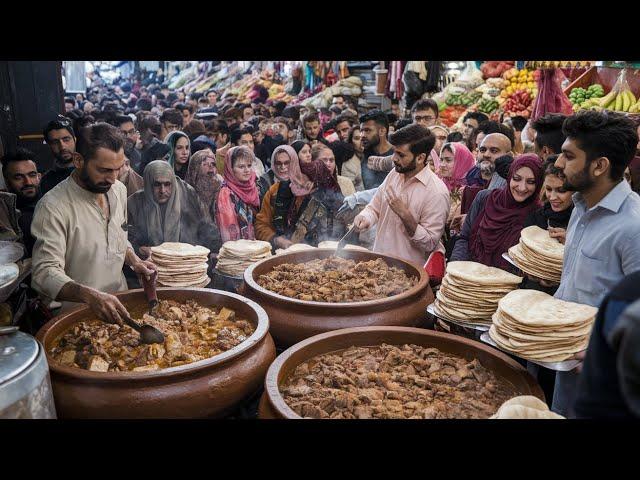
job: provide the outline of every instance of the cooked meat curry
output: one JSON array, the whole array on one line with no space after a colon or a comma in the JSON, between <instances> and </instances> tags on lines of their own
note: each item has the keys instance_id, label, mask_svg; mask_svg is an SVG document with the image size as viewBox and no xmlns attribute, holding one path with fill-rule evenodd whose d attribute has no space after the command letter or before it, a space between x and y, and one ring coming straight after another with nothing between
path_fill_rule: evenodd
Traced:
<instances>
[{"instance_id":1,"label":"cooked meat curry","mask_svg":"<svg viewBox=\"0 0 640 480\"><path fill-rule=\"evenodd\" d=\"M490 418L506 400L521 394L509 383L497 377L476 359L470 360L442 352L438 349L406 344L401 346L383 344L375 347L352 347L345 350L317 356L297 366L293 374L279 387L285 401L299 416L310 418L343 419L459 419Z\"/></svg>"},{"instance_id":2,"label":"cooked meat curry","mask_svg":"<svg viewBox=\"0 0 640 480\"><path fill-rule=\"evenodd\" d=\"M164 344L141 344L139 334L130 327L104 323L98 320L84 321L74 325L61 336L49 352L55 360L65 365L94 371L111 372L134 371L149 371L178 366L209 358L228 350L246 340L255 330L255 326L245 319L237 317L234 311L225 307L220 308L204 307L192 300L181 303L171 300L161 300L153 312L154 316L144 314L136 321L149 324L161 331L165 337Z\"/></svg>"},{"instance_id":3,"label":"cooked meat curry","mask_svg":"<svg viewBox=\"0 0 640 480\"><path fill-rule=\"evenodd\" d=\"M329 302L335 303L365 301L389 297L404 292L417 284L418 278L407 276L404 271L396 267L391 267L382 259L358 262L333 256L328 258L297 264L282 264L277 266L270 272L258 278L257 283L262 287L284 296L307 301Z\"/></svg>"}]
</instances>

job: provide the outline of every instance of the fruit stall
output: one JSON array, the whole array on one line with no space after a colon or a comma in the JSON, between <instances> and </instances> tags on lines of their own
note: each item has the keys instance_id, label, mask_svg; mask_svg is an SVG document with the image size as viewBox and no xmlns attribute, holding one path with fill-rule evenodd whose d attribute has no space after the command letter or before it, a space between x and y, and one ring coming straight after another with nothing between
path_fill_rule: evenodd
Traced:
<instances>
[{"instance_id":1,"label":"fruit stall","mask_svg":"<svg viewBox=\"0 0 640 480\"><path fill-rule=\"evenodd\" d=\"M598 67L593 66L566 88L564 91L572 103L574 111L589 109L599 110L603 109L627 113L633 115L640 115L640 69L628 68Z\"/></svg>"}]
</instances>

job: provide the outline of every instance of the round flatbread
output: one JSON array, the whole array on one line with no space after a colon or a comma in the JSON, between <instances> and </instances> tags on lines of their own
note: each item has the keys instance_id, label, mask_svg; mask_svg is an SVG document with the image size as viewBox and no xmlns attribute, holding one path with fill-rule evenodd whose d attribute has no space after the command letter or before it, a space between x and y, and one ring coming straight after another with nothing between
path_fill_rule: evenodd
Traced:
<instances>
[{"instance_id":1,"label":"round flatbread","mask_svg":"<svg viewBox=\"0 0 640 480\"><path fill-rule=\"evenodd\" d=\"M455 261L447 264L447 272L466 281L479 285L494 285L498 284L507 285L519 285L523 279L517 276L498 268L486 266L477 262L463 261Z\"/></svg>"},{"instance_id":2,"label":"round flatbread","mask_svg":"<svg viewBox=\"0 0 640 480\"><path fill-rule=\"evenodd\" d=\"M592 306L559 300L543 292L526 289L519 289L506 294L499 302L499 308L512 318L523 324L553 327L567 325L574 325L594 321L598 309Z\"/></svg>"},{"instance_id":3,"label":"round flatbread","mask_svg":"<svg viewBox=\"0 0 640 480\"><path fill-rule=\"evenodd\" d=\"M163 256L171 258L180 257L178 258L189 257L208 256L210 252L206 247L184 243L174 242L166 242L158 246L151 247L151 252Z\"/></svg>"},{"instance_id":4,"label":"round flatbread","mask_svg":"<svg viewBox=\"0 0 640 480\"><path fill-rule=\"evenodd\" d=\"M527 419L531 420L536 419L547 420L560 419L564 419L566 418L548 410L543 410L515 404L517 405L512 405L502 406L490 419L502 419L506 420L511 419Z\"/></svg>"},{"instance_id":5,"label":"round flatbread","mask_svg":"<svg viewBox=\"0 0 640 480\"><path fill-rule=\"evenodd\" d=\"M551 238L548 231L534 225L524 228L521 232L520 241L539 255L543 257L552 258L562 262L564 255L564 245L560 243L557 239Z\"/></svg>"}]
</instances>

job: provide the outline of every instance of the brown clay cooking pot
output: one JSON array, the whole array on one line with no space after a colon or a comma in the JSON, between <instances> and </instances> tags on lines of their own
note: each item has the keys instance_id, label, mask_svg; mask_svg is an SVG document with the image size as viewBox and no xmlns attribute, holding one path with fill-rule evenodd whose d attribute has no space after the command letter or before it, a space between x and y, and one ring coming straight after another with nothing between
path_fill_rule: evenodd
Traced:
<instances>
[{"instance_id":1,"label":"brown clay cooking pot","mask_svg":"<svg viewBox=\"0 0 640 480\"><path fill-rule=\"evenodd\" d=\"M358 250L344 250L340 256L358 261L367 261L382 258L387 264L404 270L407 275L418 277L418 284L401 294L390 297L368 301L345 303L333 303L298 300L277 294L258 285L256 281L259 276L270 272L275 266L286 263L302 263L316 259L323 259L335 254L335 249L318 249L314 250L297 251L268 258L250 266L244 273L245 284L243 294L260 304L267 312L270 322L270 332L278 346L286 348L314 335L340 329L364 326L403 326L414 327L421 326L426 319L426 307L434 301L428 275L422 268L397 257Z\"/></svg>"},{"instance_id":2,"label":"brown clay cooking pot","mask_svg":"<svg viewBox=\"0 0 640 480\"><path fill-rule=\"evenodd\" d=\"M257 326L255 332L246 340L232 349L210 358L189 364L148 372L95 372L62 365L52 359L48 353L54 342L73 324L95 317L85 305L51 320L37 333L37 339L44 345L50 370L54 397L59 418L192 418L219 417L233 410L240 402L260 389L266 370L275 357L275 346L268 332L269 322L266 312L257 304L239 295L216 290L197 288L180 289L174 288L158 288L158 299L182 301L191 299L205 306L226 306ZM149 309L143 289L115 293L134 318Z\"/></svg>"},{"instance_id":3,"label":"brown clay cooking pot","mask_svg":"<svg viewBox=\"0 0 640 480\"><path fill-rule=\"evenodd\" d=\"M265 381L265 390L260 402L259 411L259 419L301 419L286 403L280 392L279 386L292 374L298 365L318 355L346 349L352 346L375 346L384 343L393 345L412 344L428 347L437 348L443 352L460 356L469 360L478 359L484 367L490 370L499 377L509 382L523 395L532 395L544 401L544 393L532 376L518 363L505 354L487 345L465 338L449 334L418 328L396 327L359 327L330 332L312 337L290 348L278 356L269 368Z\"/></svg>"}]
</instances>

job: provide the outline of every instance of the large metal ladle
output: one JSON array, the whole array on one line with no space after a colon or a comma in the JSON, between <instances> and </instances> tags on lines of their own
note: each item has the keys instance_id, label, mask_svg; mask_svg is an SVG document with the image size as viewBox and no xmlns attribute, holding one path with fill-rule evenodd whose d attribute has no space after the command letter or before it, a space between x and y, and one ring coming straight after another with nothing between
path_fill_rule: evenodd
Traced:
<instances>
[{"instance_id":1,"label":"large metal ladle","mask_svg":"<svg viewBox=\"0 0 640 480\"><path fill-rule=\"evenodd\" d=\"M159 330L152 326L147 324L140 325L129 317L124 317L124 323L140 333L140 338L142 343L146 344L163 343L165 339L163 333Z\"/></svg>"}]
</instances>

